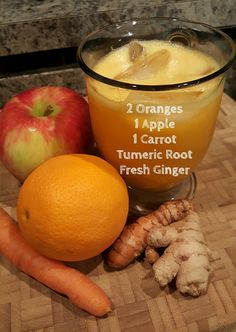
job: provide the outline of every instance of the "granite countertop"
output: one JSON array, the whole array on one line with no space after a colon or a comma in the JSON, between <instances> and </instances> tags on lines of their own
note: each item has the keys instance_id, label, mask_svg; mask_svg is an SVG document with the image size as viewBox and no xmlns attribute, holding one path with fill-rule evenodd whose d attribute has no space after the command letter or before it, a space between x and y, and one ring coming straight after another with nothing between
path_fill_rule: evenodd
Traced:
<instances>
[{"instance_id":1,"label":"granite countertop","mask_svg":"<svg viewBox=\"0 0 236 332\"><path fill-rule=\"evenodd\" d=\"M217 27L228 26L236 26L236 11L235 0L128 0L12 0L0 0L0 58L8 60L10 57L14 63L14 68L9 76L1 75L1 68L5 68L4 61L0 62L0 107L10 98L21 91L34 87L46 85L61 85L73 88L81 93L85 93L84 78L80 68L75 66L69 67L64 66L57 68L56 60L52 68L46 67L39 61L37 62L38 70L19 71L17 64L22 64L20 56L25 56L27 52L29 61L34 64L32 53L36 54L40 51L49 51L53 50L60 51L60 49L77 47L84 36L91 32L114 22L136 18L163 16L179 17L210 24ZM228 79L226 83L226 90L231 96L236 97L236 87L231 83L235 80L236 64L228 73ZM16 55L17 63L14 59L11 55Z\"/></svg>"},{"instance_id":2,"label":"granite countertop","mask_svg":"<svg viewBox=\"0 0 236 332\"><path fill-rule=\"evenodd\" d=\"M207 23L215 26L236 25L236 11L235 0L196 0L192 1L186 0L151 0L147 1L143 0L100 0L96 1L88 0L53 0L49 1L43 0L2 0L0 3L0 56L30 52L68 47L77 46L81 38L88 33L102 26L115 22L127 19L140 17L163 16L183 17Z\"/></svg>"},{"instance_id":3,"label":"granite countertop","mask_svg":"<svg viewBox=\"0 0 236 332\"><path fill-rule=\"evenodd\" d=\"M24 21L29 21L43 19L58 18L62 18L67 15L72 16L81 16L94 13L98 13L125 8L131 8L135 6L146 6L147 1L143 0L130 1L122 0L112 0L108 1L100 0L81 0L83 1L75 0L54 0L50 1L38 0L25 0L21 1L17 0L8 0L0 5L1 13L0 22L9 24ZM149 0L147 5L163 4L166 0ZM167 0L166 2L171 3L176 2L175 0ZM177 0L177 2L182 2L182 0Z\"/></svg>"}]
</instances>

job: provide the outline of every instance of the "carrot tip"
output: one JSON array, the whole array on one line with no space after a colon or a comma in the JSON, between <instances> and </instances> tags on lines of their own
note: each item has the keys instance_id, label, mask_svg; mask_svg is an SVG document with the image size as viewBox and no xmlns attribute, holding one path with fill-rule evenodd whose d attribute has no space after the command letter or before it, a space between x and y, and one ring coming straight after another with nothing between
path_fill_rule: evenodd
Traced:
<instances>
[{"instance_id":1,"label":"carrot tip","mask_svg":"<svg viewBox=\"0 0 236 332\"><path fill-rule=\"evenodd\" d=\"M114 306L111 302L110 305L107 307L106 312L108 314L112 312L114 308Z\"/></svg>"},{"instance_id":2,"label":"carrot tip","mask_svg":"<svg viewBox=\"0 0 236 332\"><path fill-rule=\"evenodd\" d=\"M104 315L108 315L113 311L114 307L113 303L111 301L110 303L106 310L106 314Z\"/></svg>"}]
</instances>

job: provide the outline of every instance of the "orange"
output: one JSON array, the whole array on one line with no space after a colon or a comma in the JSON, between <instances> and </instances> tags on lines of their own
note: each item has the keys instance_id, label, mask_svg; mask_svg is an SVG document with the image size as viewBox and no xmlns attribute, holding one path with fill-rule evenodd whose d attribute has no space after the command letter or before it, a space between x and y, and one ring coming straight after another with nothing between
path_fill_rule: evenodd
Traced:
<instances>
[{"instance_id":1,"label":"orange","mask_svg":"<svg viewBox=\"0 0 236 332\"><path fill-rule=\"evenodd\" d=\"M46 256L54 259L66 261L77 261L87 259L97 255L110 246L120 234L125 224L128 212L128 195L125 183L115 168L101 158L95 156L82 154L57 156L45 162L32 172L21 187L17 204L17 214L21 232L26 241L36 250Z\"/></svg>"}]
</instances>

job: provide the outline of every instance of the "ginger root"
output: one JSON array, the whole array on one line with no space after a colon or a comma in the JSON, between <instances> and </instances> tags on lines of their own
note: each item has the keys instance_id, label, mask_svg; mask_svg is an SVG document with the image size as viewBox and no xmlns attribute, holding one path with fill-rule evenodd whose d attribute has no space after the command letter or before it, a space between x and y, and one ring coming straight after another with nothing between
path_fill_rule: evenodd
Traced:
<instances>
[{"instance_id":1,"label":"ginger root","mask_svg":"<svg viewBox=\"0 0 236 332\"><path fill-rule=\"evenodd\" d=\"M125 227L120 236L114 243L107 257L107 262L109 266L120 269L125 267L130 263L144 251L147 246L147 237L152 227L156 225L163 226L171 224L172 222L180 220L186 217L190 212L192 208L192 203L188 200L176 200L172 201L169 201L163 204L155 211L145 216L140 217L133 223Z\"/></svg>"},{"instance_id":2,"label":"ginger root","mask_svg":"<svg viewBox=\"0 0 236 332\"><path fill-rule=\"evenodd\" d=\"M187 293L193 296L198 296L206 293L210 271L209 255L209 251L200 228L198 214L191 210L188 215L182 220L174 223L168 226L163 226L159 225L155 226L151 229L147 238L147 243L152 247L156 248L168 246L162 256L154 263L153 268L156 280L159 282L160 286L166 286L176 276L176 288L182 293Z\"/></svg>"}]
</instances>

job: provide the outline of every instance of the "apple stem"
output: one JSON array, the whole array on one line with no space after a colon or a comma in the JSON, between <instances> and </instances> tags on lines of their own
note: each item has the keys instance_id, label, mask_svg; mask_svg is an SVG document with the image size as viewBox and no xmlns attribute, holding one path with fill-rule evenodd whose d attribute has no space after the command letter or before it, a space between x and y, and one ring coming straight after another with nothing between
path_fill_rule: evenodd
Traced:
<instances>
[{"instance_id":1,"label":"apple stem","mask_svg":"<svg viewBox=\"0 0 236 332\"><path fill-rule=\"evenodd\" d=\"M43 116L48 116L52 114L54 110L52 106L49 104L45 110L43 114Z\"/></svg>"}]
</instances>

